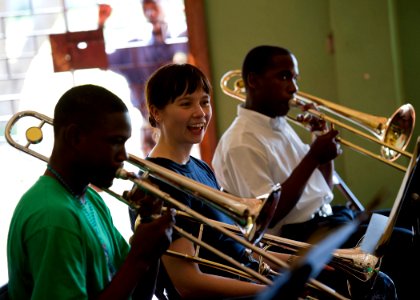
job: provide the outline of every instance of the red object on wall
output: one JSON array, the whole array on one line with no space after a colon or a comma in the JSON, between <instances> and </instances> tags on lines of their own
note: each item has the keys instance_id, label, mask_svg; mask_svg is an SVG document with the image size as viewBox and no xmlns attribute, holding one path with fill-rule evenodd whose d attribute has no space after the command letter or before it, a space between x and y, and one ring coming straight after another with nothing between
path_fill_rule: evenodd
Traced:
<instances>
[{"instance_id":1,"label":"red object on wall","mask_svg":"<svg viewBox=\"0 0 420 300\"><path fill-rule=\"evenodd\" d=\"M49 36L52 50L54 72L60 72L81 69L95 68L108 69L108 62L102 29L97 30L74 32L68 32L61 34L52 34Z\"/></svg>"}]
</instances>

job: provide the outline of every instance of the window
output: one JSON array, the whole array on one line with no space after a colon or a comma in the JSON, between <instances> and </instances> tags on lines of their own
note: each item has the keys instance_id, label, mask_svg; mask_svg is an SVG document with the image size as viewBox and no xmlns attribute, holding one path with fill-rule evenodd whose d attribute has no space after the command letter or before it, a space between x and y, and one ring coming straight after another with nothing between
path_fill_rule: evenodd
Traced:
<instances>
[{"instance_id":1,"label":"window","mask_svg":"<svg viewBox=\"0 0 420 300\"><path fill-rule=\"evenodd\" d=\"M98 29L98 5L96 0L5 0L0 2L0 162L1 168L0 179L2 183L0 209L0 270L7 270L6 253L7 234L10 220L17 202L23 193L45 169L45 163L11 147L5 140L4 133L6 123L16 112L28 109L37 111L52 117L54 105L62 93L73 85L85 83L101 84L116 92L124 99L130 99L131 93L127 79L115 72L97 69L82 69L69 72L54 72L49 35L69 32L93 30ZM108 0L113 12L105 25L104 32L107 55L113 53L115 49L128 47L127 42L133 40L142 43L147 39L146 33L139 29L146 28L147 21L143 14L140 0ZM181 36L186 30L186 23L183 0L161 0L165 8L166 18L176 35ZM114 199L109 200L104 196L113 213L124 214L123 218L114 218L116 225L126 237L130 235L127 207ZM0 286L8 281L7 272L0 272ZM130 146L133 150L141 141L133 135ZM141 116L131 119L140 123L132 126L141 128ZM12 133L18 137L23 132L16 132L21 129L15 129ZM140 113L133 108L133 113Z\"/></svg>"}]
</instances>

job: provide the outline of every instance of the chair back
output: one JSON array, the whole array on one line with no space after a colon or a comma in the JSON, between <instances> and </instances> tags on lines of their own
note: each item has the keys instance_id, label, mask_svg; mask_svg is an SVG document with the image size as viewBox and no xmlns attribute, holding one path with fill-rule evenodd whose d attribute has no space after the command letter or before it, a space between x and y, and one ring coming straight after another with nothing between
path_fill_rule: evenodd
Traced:
<instances>
[{"instance_id":1,"label":"chair back","mask_svg":"<svg viewBox=\"0 0 420 300\"><path fill-rule=\"evenodd\" d=\"M0 300L6 300L10 299L8 297L8 285L6 282L6 284L0 287Z\"/></svg>"}]
</instances>

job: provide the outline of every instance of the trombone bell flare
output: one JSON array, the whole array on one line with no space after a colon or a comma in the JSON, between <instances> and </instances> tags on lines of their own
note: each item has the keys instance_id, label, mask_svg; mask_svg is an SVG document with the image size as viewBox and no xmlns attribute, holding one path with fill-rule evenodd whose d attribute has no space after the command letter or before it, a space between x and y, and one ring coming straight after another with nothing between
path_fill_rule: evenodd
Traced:
<instances>
[{"instance_id":1,"label":"trombone bell flare","mask_svg":"<svg viewBox=\"0 0 420 300\"><path fill-rule=\"evenodd\" d=\"M279 201L281 193L281 188L280 184L276 184L272 189L271 193L268 195L260 196L263 197L263 204L260 208L256 218L253 223L254 225L252 229L254 231L251 233L252 239L251 241L255 244L259 242L264 235L273 217Z\"/></svg>"},{"instance_id":2,"label":"trombone bell flare","mask_svg":"<svg viewBox=\"0 0 420 300\"><path fill-rule=\"evenodd\" d=\"M385 144L392 145L400 149L404 150L407 146L412 136L416 119L414 107L408 103L399 107L387 121L385 128L382 133L382 139ZM385 146L381 146L381 155L390 161L395 161L399 157L400 153Z\"/></svg>"}]
</instances>

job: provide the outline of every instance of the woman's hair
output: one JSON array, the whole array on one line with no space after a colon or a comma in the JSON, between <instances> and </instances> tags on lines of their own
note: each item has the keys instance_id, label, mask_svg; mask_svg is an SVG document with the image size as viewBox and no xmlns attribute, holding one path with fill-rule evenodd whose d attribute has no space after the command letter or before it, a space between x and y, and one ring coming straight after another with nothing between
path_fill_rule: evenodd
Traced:
<instances>
[{"instance_id":1,"label":"woman's hair","mask_svg":"<svg viewBox=\"0 0 420 300\"><path fill-rule=\"evenodd\" d=\"M244 81L245 85L247 85L247 80L249 73L261 74L265 71L271 66L273 57L281 55L290 55L292 54L288 49L276 46L265 45L261 45L254 48L249 51L245 58L243 62L242 69L242 77Z\"/></svg>"},{"instance_id":2,"label":"woman's hair","mask_svg":"<svg viewBox=\"0 0 420 300\"><path fill-rule=\"evenodd\" d=\"M86 129L92 128L98 121L102 119L105 114L117 112L128 112L128 109L122 100L112 92L100 86L89 84L74 87L65 92L60 98L55 107L54 114L54 131L56 135L60 129L72 123L78 124Z\"/></svg>"},{"instance_id":3,"label":"woman's hair","mask_svg":"<svg viewBox=\"0 0 420 300\"><path fill-rule=\"evenodd\" d=\"M161 110L168 104L173 102L178 97L184 94L193 94L196 90L201 89L206 93L210 95L211 93L211 85L208 79L200 69L190 64L169 64L161 67L150 76L146 84L145 91L145 95L148 109L150 113L151 105ZM156 122L149 112L149 121L152 127L156 127Z\"/></svg>"}]
</instances>

